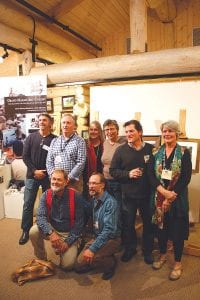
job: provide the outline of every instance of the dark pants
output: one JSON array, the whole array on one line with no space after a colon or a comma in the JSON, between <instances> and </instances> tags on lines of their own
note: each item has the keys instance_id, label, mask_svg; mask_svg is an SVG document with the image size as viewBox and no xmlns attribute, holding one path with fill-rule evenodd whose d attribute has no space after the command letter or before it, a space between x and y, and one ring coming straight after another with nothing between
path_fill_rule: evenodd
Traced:
<instances>
[{"instance_id":1,"label":"dark pants","mask_svg":"<svg viewBox=\"0 0 200 300\"><path fill-rule=\"evenodd\" d=\"M110 180L106 179L106 188L109 194L111 194L117 201L119 205L119 206L121 210L122 196L121 187L120 183L115 180Z\"/></svg>"},{"instance_id":2,"label":"dark pants","mask_svg":"<svg viewBox=\"0 0 200 300\"><path fill-rule=\"evenodd\" d=\"M179 262L181 261L184 245L184 240L188 238L189 232L189 221L187 217L173 217L169 216L169 213L166 213L164 217L163 229L160 229L156 227L156 235L158 239L158 243L160 252L161 254L165 254L167 251L167 243L169 239L173 241L174 257L175 261Z\"/></svg>"},{"instance_id":3,"label":"dark pants","mask_svg":"<svg viewBox=\"0 0 200 300\"><path fill-rule=\"evenodd\" d=\"M113 196L116 200L118 204L119 210L118 227L121 231L122 225L122 215L121 211L122 207L122 196L121 187L120 183L115 180L108 180L107 178L106 183L106 188L109 194Z\"/></svg>"},{"instance_id":4,"label":"dark pants","mask_svg":"<svg viewBox=\"0 0 200 300\"><path fill-rule=\"evenodd\" d=\"M116 263L115 259L114 254L119 251L119 247L121 243L121 239L119 238L115 238L117 239L112 239L110 240L95 253L95 255L91 264L88 264L83 255L85 250L89 248L90 246L94 241L94 239L91 240L87 243L86 244L81 252L78 257L75 265L75 269L77 272L86 271L90 269L99 268L100 268L105 272L109 270L113 267L114 267Z\"/></svg>"},{"instance_id":5,"label":"dark pants","mask_svg":"<svg viewBox=\"0 0 200 300\"><path fill-rule=\"evenodd\" d=\"M133 198L123 197L122 202L122 241L125 247L125 250L133 250L137 248L137 237L135 228L135 224L137 209L139 209L143 224L142 247L144 255L150 254L152 252L153 248L153 231L151 221L151 217L149 205L149 200L147 199L137 199Z\"/></svg>"},{"instance_id":6,"label":"dark pants","mask_svg":"<svg viewBox=\"0 0 200 300\"><path fill-rule=\"evenodd\" d=\"M25 183L24 200L23 210L21 227L23 231L29 231L33 224L33 213L34 205L39 187L42 186L42 190L43 192L47 190L50 186L50 183L48 177L46 177L42 180L31 179L27 179Z\"/></svg>"}]
</instances>

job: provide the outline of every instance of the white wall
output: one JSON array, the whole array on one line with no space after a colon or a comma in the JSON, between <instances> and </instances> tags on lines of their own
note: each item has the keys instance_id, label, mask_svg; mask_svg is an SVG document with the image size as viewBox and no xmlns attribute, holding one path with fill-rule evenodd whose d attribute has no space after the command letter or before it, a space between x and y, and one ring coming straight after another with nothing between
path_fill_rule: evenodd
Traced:
<instances>
[{"instance_id":1,"label":"white wall","mask_svg":"<svg viewBox=\"0 0 200 300\"><path fill-rule=\"evenodd\" d=\"M178 81L180 82L161 83L141 84L114 86L100 86L92 87L90 91L90 109L91 121L97 114L102 125L107 118L116 119L120 125L120 134L124 135L123 123L134 118L135 112L141 112L141 122L143 127L144 135L153 135L160 134L160 124L165 121L172 119L179 122L179 113L181 109L186 109L186 134L188 138L200 139L200 81L192 81L186 82ZM189 186L190 204L190 222L199 222L200 206L200 173L193 174L191 182Z\"/></svg>"},{"instance_id":2,"label":"white wall","mask_svg":"<svg viewBox=\"0 0 200 300\"><path fill-rule=\"evenodd\" d=\"M160 134L160 124L165 121L171 119L179 121L179 113L180 109L186 109L186 133L189 138L200 138L200 122L198 122L200 115L200 81L185 82L181 82L161 83L141 84L117 86L103 86L92 87L90 91L90 103L91 119L94 112L99 112L99 120L102 124L107 118L116 119L121 125L126 121L134 117L135 112L141 112L141 122L143 126L144 135L149 135ZM123 134L123 129L120 127L120 134Z\"/></svg>"}]
</instances>

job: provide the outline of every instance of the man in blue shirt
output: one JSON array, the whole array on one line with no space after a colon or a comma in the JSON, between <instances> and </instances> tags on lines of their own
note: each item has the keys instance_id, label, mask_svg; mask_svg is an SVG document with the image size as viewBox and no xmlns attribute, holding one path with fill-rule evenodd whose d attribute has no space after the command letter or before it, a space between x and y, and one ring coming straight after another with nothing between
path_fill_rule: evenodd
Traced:
<instances>
[{"instance_id":1,"label":"man in blue shirt","mask_svg":"<svg viewBox=\"0 0 200 300\"><path fill-rule=\"evenodd\" d=\"M36 217L37 224L32 227L30 231L30 239L34 248L34 252L37 258L45 260L47 259L47 254L44 245L44 239L49 240L56 254L60 256L60 267L68 271L72 269L77 256L80 242L80 238L83 227L83 200L80 194L73 190L67 189L68 179L67 174L61 168L53 171L51 178L51 189L44 192L41 198Z\"/></svg>"},{"instance_id":2,"label":"man in blue shirt","mask_svg":"<svg viewBox=\"0 0 200 300\"><path fill-rule=\"evenodd\" d=\"M77 261L75 265L75 269L77 273L83 273L97 267L103 267L103 272L102 279L107 280L111 278L115 274L116 261L114 253L118 252L121 241L120 235L120 231L118 227L119 217L119 208L117 202L105 189L105 180L102 174L98 173L94 173L89 179L89 193L92 199L90 204L92 205L93 217L93 225L94 237L87 243L82 251L78 257Z\"/></svg>"},{"instance_id":3,"label":"man in blue shirt","mask_svg":"<svg viewBox=\"0 0 200 300\"><path fill-rule=\"evenodd\" d=\"M54 140L51 144L48 154L46 163L47 171L50 177L54 169L61 169L65 170L68 174L69 181L68 186L73 188L81 192L83 187L82 176L85 164L86 158L86 145L84 139L77 134L76 131L77 126L75 117L69 114L63 114L61 121L61 125L62 135L54 139Z\"/></svg>"}]
</instances>

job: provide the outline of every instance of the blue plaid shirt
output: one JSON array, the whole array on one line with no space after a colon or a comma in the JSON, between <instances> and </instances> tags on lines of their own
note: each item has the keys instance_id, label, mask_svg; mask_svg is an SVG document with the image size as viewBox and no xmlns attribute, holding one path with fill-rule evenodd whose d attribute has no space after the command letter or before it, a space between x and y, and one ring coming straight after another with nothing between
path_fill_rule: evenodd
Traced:
<instances>
[{"instance_id":1,"label":"blue plaid shirt","mask_svg":"<svg viewBox=\"0 0 200 300\"><path fill-rule=\"evenodd\" d=\"M93 253L96 253L99 249L105 245L108 240L117 238L121 235L119 227L119 206L116 200L106 191L105 191L102 196L98 199L98 201L95 199L87 204L89 205L87 206L93 206L93 229L95 236L95 240L91 245L89 248Z\"/></svg>"},{"instance_id":2,"label":"blue plaid shirt","mask_svg":"<svg viewBox=\"0 0 200 300\"><path fill-rule=\"evenodd\" d=\"M62 135L54 139L51 144L48 152L46 164L47 171L50 177L54 169L62 169L66 171L70 179L80 180L78 179L82 174L85 165L86 157L86 147L84 139L75 134L68 139L65 139Z\"/></svg>"}]
</instances>

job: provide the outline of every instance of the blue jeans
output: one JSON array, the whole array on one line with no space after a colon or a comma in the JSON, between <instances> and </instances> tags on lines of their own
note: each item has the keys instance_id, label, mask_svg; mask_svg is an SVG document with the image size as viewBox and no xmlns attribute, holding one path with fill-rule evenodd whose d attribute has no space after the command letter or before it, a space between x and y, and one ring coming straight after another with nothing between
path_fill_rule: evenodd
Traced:
<instances>
[{"instance_id":1,"label":"blue jeans","mask_svg":"<svg viewBox=\"0 0 200 300\"><path fill-rule=\"evenodd\" d=\"M49 188L50 186L49 178L47 177L45 177L45 178L41 180L31 179L26 179L25 186L24 197L24 201L23 210L21 227L23 231L25 231L29 232L29 231L33 224L33 213L34 205L39 187L42 186L42 190L43 192Z\"/></svg>"}]
</instances>

